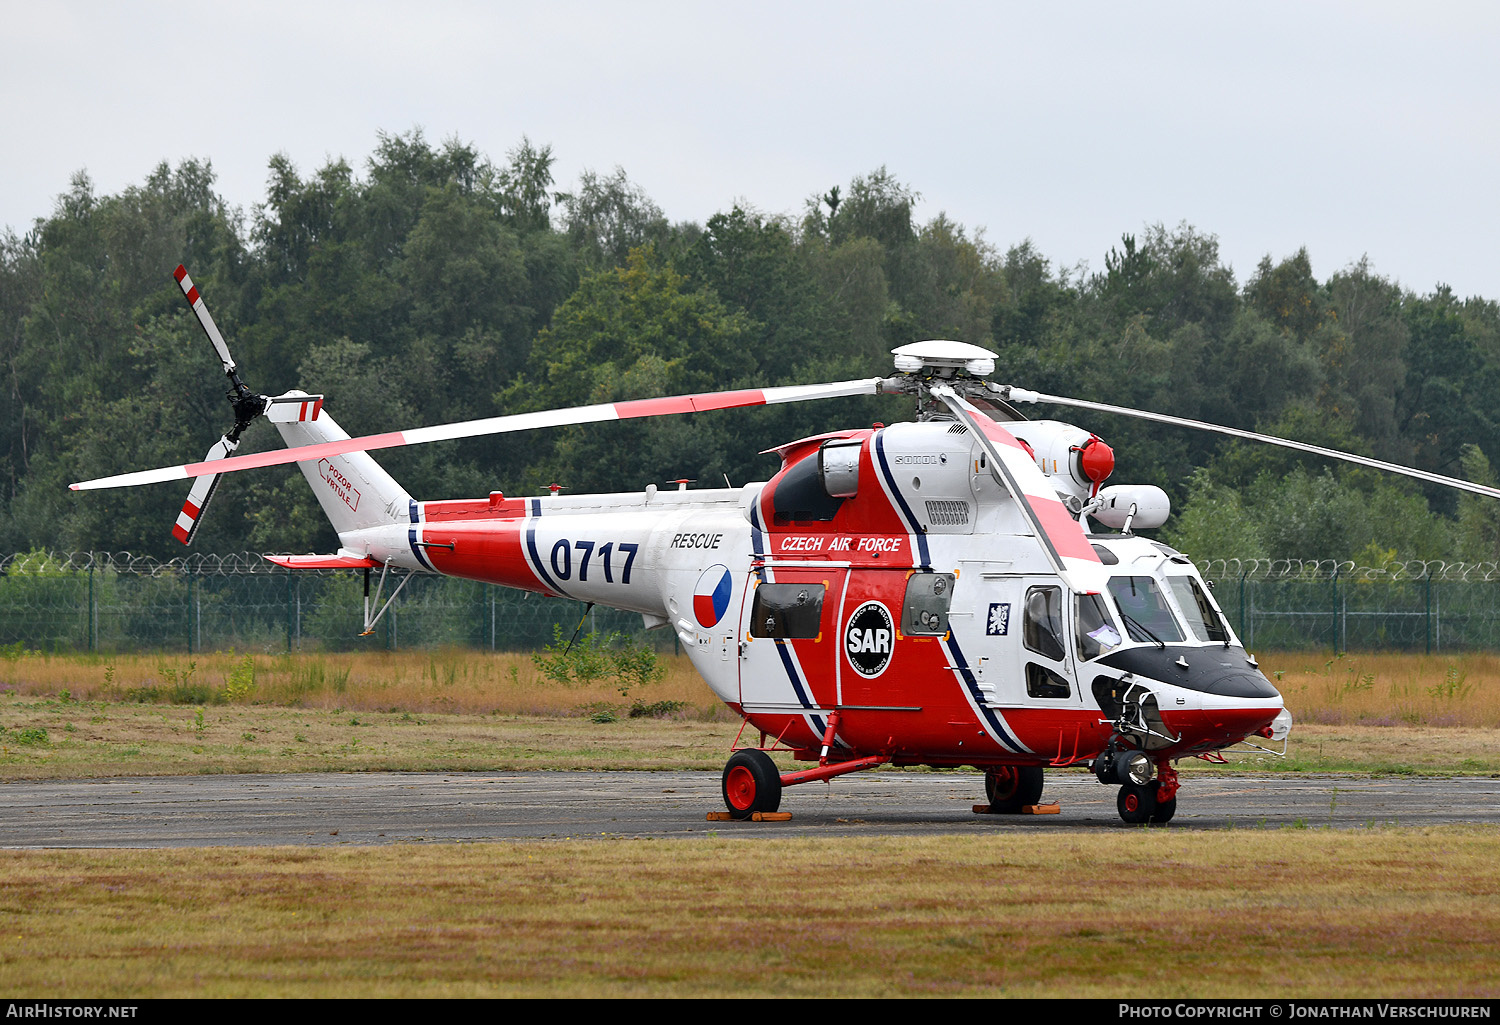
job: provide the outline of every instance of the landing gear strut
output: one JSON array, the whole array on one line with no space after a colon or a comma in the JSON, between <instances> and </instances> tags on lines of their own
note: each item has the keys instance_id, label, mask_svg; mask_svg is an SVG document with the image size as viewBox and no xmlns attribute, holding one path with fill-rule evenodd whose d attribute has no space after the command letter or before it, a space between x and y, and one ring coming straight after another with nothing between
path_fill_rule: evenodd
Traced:
<instances>
[{"instance_id":1,"label":"landing gear strut","mask_svg":"<svg viewBox=\"0 0 1500 1025\"><path fill-rule=\"evenodd\" d=\"M1123 821L1132 824L1156 823L1163 824L1171 820L1176 810L1176 795L1180 785L1178 774L1173 766L1164 759L1153 766L1148 756L1142 752L1126 749L1106 752L1095 761L1093 769L1102 784L1118 783L1117 810ZM1152 779L1153 768L1157 778Z\"/></svg>"}]
</instances>

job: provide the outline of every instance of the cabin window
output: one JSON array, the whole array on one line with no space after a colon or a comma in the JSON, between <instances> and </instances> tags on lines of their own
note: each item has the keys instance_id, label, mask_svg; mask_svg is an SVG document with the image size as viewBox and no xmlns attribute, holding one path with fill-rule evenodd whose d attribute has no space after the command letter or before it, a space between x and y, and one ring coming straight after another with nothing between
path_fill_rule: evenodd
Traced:
<instances>
[{"instance_id":1,"label":"cabin window","mask_svg":"<svg viewBox=\"0 0 1500 1025\"><path fill-rule=\"evenodd\" d=\"M1071 693L1068 681L1053 670L1034 663L1028 663L1026 667L1027 693L1032 698L1068 698Z\"/></svg>"},{"instance_id":2,"label":"cabin window","mask_svg":"<svg viewBox=\"0 0 1500 1025\"><path fill-rule=\"evenodd\" d=\"M751 636L758 637L796 639L817 638L821 631L821 619L825 588L822 583L762 583L755 589L750 626Z\"/></svg>"},{"instance_id":3,"label":"cabin window","mask_svg":"<svg viewBox=\"0 0 1500 1025\"><path fill-rule=\"evenodd\" d=\"M1029 589L1026 595L1023 629L1023 642L1027 648L1051 660L1060 661L1065 657L1061 588L1053 586L1038 586Z\"/></svg>"},{"instance_id":4,"label":"cabin window","mask_svg":"<svg viewBox=\"0 0 1500 1025\"><path fill-rule=\"evenodd\" d=\"M904 603L901 630L903 634L911 636L942 636L949 630L949 612L956 575L949 573L913 573L908 580Z\"/></svg>"}]
</instances>

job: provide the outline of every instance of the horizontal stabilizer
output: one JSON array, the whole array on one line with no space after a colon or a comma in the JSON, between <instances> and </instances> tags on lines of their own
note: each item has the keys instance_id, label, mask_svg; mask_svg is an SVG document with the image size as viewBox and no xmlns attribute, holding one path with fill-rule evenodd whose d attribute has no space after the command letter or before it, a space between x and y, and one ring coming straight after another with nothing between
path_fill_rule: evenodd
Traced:
<instances>
[{"instance_id":1,"label":"horizontal stabilizer","mask_svg":"<svg viewBox=\"0 0 1500 1025\"><path fill-rule=\"evenodd\" d=\"M270 397L264 414L271 423L290 423L314 421L318 419L322 409L323 395L306 395L300 394Z\"/></svg>"},{"instance_id":2,"label":"horizontal stabilizer","mask_svg":"<svg viewBox=\"0 0 1500 1025\"><path fill-rule=\"evenodd\" d=\"M328 569L373 568L380 566L379 562L368 556L341 555L263 555L267 560L288 569Z\"/></svg>"}]
</instances>

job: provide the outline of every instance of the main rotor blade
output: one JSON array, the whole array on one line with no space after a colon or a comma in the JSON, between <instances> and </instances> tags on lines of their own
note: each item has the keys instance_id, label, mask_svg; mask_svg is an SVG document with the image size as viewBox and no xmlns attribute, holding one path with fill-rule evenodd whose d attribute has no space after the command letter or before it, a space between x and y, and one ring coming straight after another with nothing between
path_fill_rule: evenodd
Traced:
<instances>
[{"instance_id":1,"label":"main rotor blade","mask_svg":"<svg viewBox=\"0 0 1500 1025\"><path fill-rule=\"evenodd\" d=\"M1017 388L1001 386L997 389L1002 396L1013 402L1041 402L1127 416L1165 424L1207 431L1247 440L1256 441L1403 475L1431 483L1452 487L1488 497L1500 498L1500 489L1485 486L1442 475L1347 452L1196 420L1079 399L1044 394Z\"/></svg>"},{"instance_id":2,"label":"main rotor blade","mask_svg":"<svg viewBox=\"0 0 1500 1025\"><path fill-rule=\"evenodd\" d=\"M627 401L494 417L363 437L117 475L71 484L70 490L89 490L142 485L218 473L318 459L356 451L370 451L433 442L543 428L723 409L788 403L878 393L882 378L841 382L707 393Z\"/></svg>"},{"instance_id":3,"label":"main rotor blade","mask_svg":"<svg viewBox=\"0 0 1500 1025\"><path fill-rule=\"evenodd\" d=\"M929 393L941 402L973 432L986 452L992 476L1010 495L1024 515L1053 569L1070 589L1088 593L1102 590L1104 582L1102 564L1079 524L1058 498L1056 491L1014 436L944 384L932 384Z\"/></svg>"}]
</instances>

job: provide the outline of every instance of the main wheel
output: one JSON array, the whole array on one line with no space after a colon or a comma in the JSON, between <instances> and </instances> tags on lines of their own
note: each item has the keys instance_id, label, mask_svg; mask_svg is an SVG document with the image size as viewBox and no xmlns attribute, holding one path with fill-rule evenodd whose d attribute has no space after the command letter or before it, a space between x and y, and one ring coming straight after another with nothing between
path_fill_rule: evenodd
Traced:
<instances>
[{"instance_id":1,"label":"main wheel","mask_svg":"<svg viewBox=\"0 0 1500 1025\"><path fill-rule=\"evenodd\" d=\"M1164 800L1159 799L1160 781L1153 781L1148 785L1151 789L1154 808L1149 818L1152 823L1164 824L1170 821L1175 813L1177 802L1175 793L1170 799Z\"/></svg>"},{"instance_id":2,"label":"main wheel","mask_svg":"<svg viewBox=\"0 0 1500 1025\"><path fill-rule=\"evenodd\" d=\"M1143 824L1150 820L1157 808L1155 787L1150 784L1144 785L1128 783L1121 786L1117 799L1117 809L1122 820L1131 824Z\"/></svg>"},{"instance_id":3,"label":"main wheel","mask_svg":"<svg viewBox=\"0 0 1500 1025\"><path fill-rule=\"evenodd\" d=\"M782 790L780 773L769 755L759 750L747 749L736 752L727 763L722 776L722 792L725 803L731 815L737 819L746 819L756 812L773 812L778 809Z\"/></svg>"},{"instance_id":4,"label":"main wheel","mask_svg":"<svg viewBox=\"0 0 1500 1025\"><path fill-rule=\"evenodd\" d=\"M1038 766L1003 766L985 770L986 794L992 813L1017 814L1022 807L1038 803L1043 789L1043 769Z\"/></svg>"}]
</instances>

